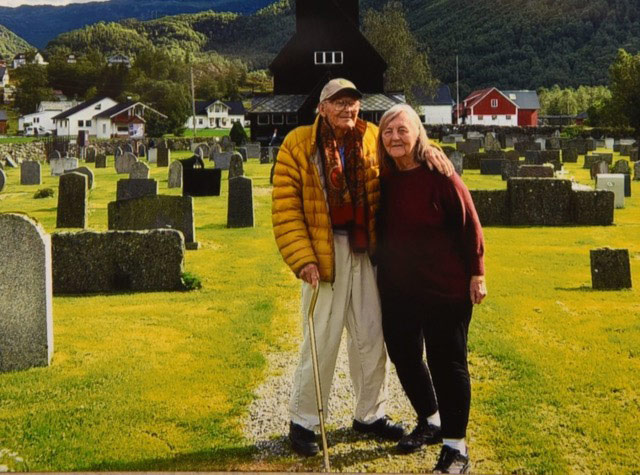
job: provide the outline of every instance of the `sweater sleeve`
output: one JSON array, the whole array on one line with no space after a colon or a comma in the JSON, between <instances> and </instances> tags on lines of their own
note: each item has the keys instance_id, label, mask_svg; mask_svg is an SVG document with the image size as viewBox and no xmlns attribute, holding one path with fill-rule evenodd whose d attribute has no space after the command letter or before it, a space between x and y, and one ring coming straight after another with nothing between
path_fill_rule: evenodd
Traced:
<instances>
[{"instance_id":1,"label":"sweater sleeve","mask_svg":"<svg viewBox=\"0 0 640 475\"><path fill-rule=\"evenodd\" d=\"M463 248L464 256L470 272L472 276L480 275L484 275L484 241L482 227L470 193L467 187L458 175L455 173L449 178L445 178L448 190L444 193L447 198L451 215L450 217L452 225L461 230L460 242Z\"/></svg>"}]
</instances>

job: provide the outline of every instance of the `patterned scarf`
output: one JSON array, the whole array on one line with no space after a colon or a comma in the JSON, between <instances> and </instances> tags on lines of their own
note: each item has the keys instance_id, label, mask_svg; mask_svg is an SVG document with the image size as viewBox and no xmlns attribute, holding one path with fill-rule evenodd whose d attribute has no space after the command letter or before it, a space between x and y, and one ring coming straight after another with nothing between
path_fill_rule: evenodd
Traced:
<instances>
[{"instance_id":1,"label":"patterned scarf","mask_svg":"<svg viewBox=\"0 0 640 475\"><path fill-rule=\"evenodd\" d=\"M367 217L368 212L365 184L365 176L363 152L363 136L366 129L366 122L358 119L355 127L344 136L342 142L344 161L344 168L341 159L340 148L332 129L327 122L321 119L320 124L320 136L329 208L331 223L334 228L347 229L349 236L351 249L355 252L366 252L368 248Z\"/></svg>"}]
</instances>

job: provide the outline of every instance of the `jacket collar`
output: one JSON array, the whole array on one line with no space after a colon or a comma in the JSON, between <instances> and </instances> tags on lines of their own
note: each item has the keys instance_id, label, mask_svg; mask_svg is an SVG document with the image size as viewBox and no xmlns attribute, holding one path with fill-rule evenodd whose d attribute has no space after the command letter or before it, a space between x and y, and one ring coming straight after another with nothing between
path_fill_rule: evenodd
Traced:
<instances>
[{"instance_id":1,"label":"jacket collar","mask_svg":"<svg viewBox=\"0 0 640 475\"><path fill-rule=\"evenodd\" d=\"M315 154L317 147L317 143L319 132L320 118L321 118L320 114L317 114L312 127L312 136L311 149L312 155ZM360 132L363 138L368 126L367 122L357 118L356 121L356 127Z\"/></svg>"}]
</instances>

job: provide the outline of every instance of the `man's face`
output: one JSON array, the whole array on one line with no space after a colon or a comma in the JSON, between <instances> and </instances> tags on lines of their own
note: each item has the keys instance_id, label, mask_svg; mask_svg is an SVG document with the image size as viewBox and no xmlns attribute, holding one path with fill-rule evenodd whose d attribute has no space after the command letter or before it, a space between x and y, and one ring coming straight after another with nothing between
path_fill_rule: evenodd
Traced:
<instances>
[{"instance_id":1,"label":"man's face","mask_svg":"<svg viewBox=\"0 0 640 475\"><path fill-rule=\"evenodd\" d=\"M319 104L318 109L321 116L328 121L329 125L334 129L349 130L355 126L360 107L360 101L358 97L349 91L345 91L337 94Z\"/></svg>"}]
</instances>

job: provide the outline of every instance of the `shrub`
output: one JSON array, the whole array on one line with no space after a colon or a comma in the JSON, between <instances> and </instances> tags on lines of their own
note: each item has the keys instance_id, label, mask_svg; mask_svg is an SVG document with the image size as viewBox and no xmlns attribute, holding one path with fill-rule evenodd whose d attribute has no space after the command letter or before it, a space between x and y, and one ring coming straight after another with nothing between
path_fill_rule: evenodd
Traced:
<instances>
[{"instance_id":1,"label":"shrub","mask_svg":"<svg viewBox=\"0 0 640 475\"><path fill-rule=\"evenodd\" d=\"M202 285L201 281L199 277L191 273L187 272L183 272L181 276L182 283L183 287L183 290L187 291L201 289Z\"/></svg>"},{"instance_id":2,"label":"shrub","mask_svg":"<svg viewBox=\"0 0 640 475\"><path fill-rule=\"evenodd\" d=\"M51 188L44 188L39 190L34 193L34 198L36 199L52 197L55 195L54 190Z\"/></svg>"},{"instance_id":3,"label":"shrub","mask_svg":"<svg viewBox=\"0 0 640 475\"><path fill-rule=\"evenodd\" d=\"M247 142L248 138L246 132L244 128L240 122L235 122L232 127L229 134L231 139L235 144L237 146L242 146Z\"/></svg>"}]
</instances>

